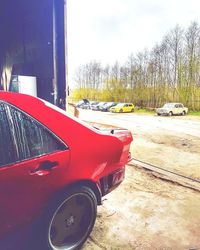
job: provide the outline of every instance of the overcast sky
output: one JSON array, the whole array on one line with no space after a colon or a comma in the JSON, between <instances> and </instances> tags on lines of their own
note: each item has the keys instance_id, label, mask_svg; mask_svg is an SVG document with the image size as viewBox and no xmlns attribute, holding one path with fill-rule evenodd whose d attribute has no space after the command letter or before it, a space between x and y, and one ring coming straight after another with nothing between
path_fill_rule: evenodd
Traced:
<instances>
[{"instance_id":1,"label":"overcast sky","mask_svg":"<svg viewBox=\"0 0 200 250\"><path fill-rule=\"evenodd\" d=\"M112 64L117 60L123 64L130 54L134 54L146 48L151 49L155 44L160 42L165 34L172 29L178 24L184 27L188 27L192 21L197 21L200 25L200 0L67 0L68 14L68 54L69 76L70 86L76 68L80 65L95 60L102 62L103 65L108 63Z\"/></svg>"}]
</instances>

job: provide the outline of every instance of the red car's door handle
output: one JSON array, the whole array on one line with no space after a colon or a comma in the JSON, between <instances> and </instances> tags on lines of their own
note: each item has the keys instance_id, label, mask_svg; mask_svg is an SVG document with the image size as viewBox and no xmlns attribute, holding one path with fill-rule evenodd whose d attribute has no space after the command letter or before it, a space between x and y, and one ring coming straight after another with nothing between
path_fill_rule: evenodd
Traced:
<instances>
[{"instance_id":1,"label":"red car's door handle","mask_svg":"<svg viewBox=\"0 0 200 250\"><path fill-rule=\"evenodd\" d=\"M49 173L51 169L55 168L60 164L56 161L44 161L42 162L38 165L40 166L30 171L30 174L33 175L35 174L40 175L45 175Z\"/></svg>"},{"instance_id":2,"label":"red car's door handle","mask_svg":"<svg viewBox=\"0 0 200 250\"><path fill-rule=\"evenodd\" d=\"M50 169L54 168L58 166L58 162L57 161L51 162L53 161L44 161L40 163L39 168L41 170L52 170Z\"/></svg>"}]
</instances>

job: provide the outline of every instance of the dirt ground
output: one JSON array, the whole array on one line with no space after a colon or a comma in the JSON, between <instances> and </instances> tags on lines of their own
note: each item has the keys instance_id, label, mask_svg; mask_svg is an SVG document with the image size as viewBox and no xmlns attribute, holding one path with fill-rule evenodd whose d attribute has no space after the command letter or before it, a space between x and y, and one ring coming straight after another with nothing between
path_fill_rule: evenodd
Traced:
<instances>
[{"instance_id":1,"label":"dirt ground","mask_svg":"<svg viewBox=\"0 0 200 250\"><path fill-rule=\"evenodd\" d=\"M141 169L136 168L132 166L127 166L126 171L126 180L114 191L105 197L103 205L98 208L98 215L94 229L89 239L83 247L84 250L101 249L115 250L119 249L157 249L161 250L168 249L200 249L200 193L184 187L157 178ZM80 110L80 119L89 121L105 123L126 128L132 131L134 139L131 148L132 156L137 159L199 179L200 179L200 118L196 117L159 117L151 115L123 114L114 114L98 112L93 112L89 110Z\"/></svg>"},{"instance_id":2,"label":"dirt ground","mask_svg":"<svg viewBox=\"0 0 200 250\"><path fill-rule=\"evenodd\" d=\"M132 132L134 140L131 147L132 156L137 159L168 169L175 171L178 173L186 175L195 178L200 179L200 117L188 116L160 117L153 115L141 115L129 113L130 114L115 114L85 110L80 110L80 119L109 124L129 129Z\"/></svg>"},{"instance_id":3,"label":"dirt ground","mask_svg":"<svg viewBox=\"0 0 200 250\"><path fill-rule=\"evenodd\" d=\"M132 167L127 167L127 174L126 179L122 185L114 192L106 196L103 205L99 208L98 215L95 226L90 238L84 248L85 250L100 249L108 249L112 250L123 249L136 249L144 250L161 249L159 250L170 249L200 249L200 227L199 229L200 221L200 194L191 190L162 181L148 174L141 170L135 169Z\"/></svg>"}]
</instances>

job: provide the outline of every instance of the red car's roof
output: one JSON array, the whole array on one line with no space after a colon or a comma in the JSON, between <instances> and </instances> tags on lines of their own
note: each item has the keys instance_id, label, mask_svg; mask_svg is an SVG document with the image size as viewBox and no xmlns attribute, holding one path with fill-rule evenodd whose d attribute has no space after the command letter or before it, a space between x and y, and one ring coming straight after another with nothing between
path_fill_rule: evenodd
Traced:
<instances>
[{"instance_id":1,"label":"red car's roof","mask_svg":"<svg viewBox=\"0 0 200 250\"><path fill-rule=\"evenodd\" d=\"M63 139L65 139L66 131L65 125L67 122L67 126L71 131L78 126L78 125L82 127L78 119L74 118L68 117L66 112L47 102L43 100L29 95L10 92L0 91L0 100L6 101L7 102L15 106L33 117L46 126L56 134Z\"/></svg>"}]
</instances>

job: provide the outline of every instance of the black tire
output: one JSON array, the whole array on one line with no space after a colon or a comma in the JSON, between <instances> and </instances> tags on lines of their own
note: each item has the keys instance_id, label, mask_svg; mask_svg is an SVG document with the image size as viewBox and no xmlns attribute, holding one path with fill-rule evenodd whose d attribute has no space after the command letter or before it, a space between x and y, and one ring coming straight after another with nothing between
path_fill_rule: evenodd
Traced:
<instances>
[{"instance_id":1,"label":"black tire","mask_svg":"<svg viewBox=\"0 0 200 250\"><path fill-rule=\"evenodd\" d=\"M161 114L159 113L156 114L159 116L161 116Z\"/></svg>"},{"instance_id":2,"label":"black tire","mask_svg":"<svg viewBox=\"0 0 200 250\"><path fill-rule=\"evenodd\" d=\"M96 219L97 209L97 200L95 195L93 191L87 187L84 186L71 189L68 191L63 193L52 202L46 211L43 226L44 238L39 249L60 250L72 250L79 249L84 243L86 241L92 230Z\"/></svg>"},{"instance_id":3,"label":"black tire","mask_svg":"<svg viewBox=\"0 0 200 250\"><path fill-rule=\"evenodd\" d=\"M173 115L172 111L170 111L168 115L171 116Z\"/></svg>"},{"instance_id":4,"label":"black tire","mask_svg":"<svg viewBox=\"0 0 200 250\"><path fill-rule=\"evenodd\" d=\"M185 116L186 114L185 110L184 112L183 110L182 115Z\"/></svg>"},{"instance_id":5,"label":"black tire","mask_svg":"<svg viewBox=\"0 0 200 250\"><path fill-rule=\"evenodd\" d=\"M119 112L122 113L123 111L121 108Z\"/></svg>"}]
</instances>

